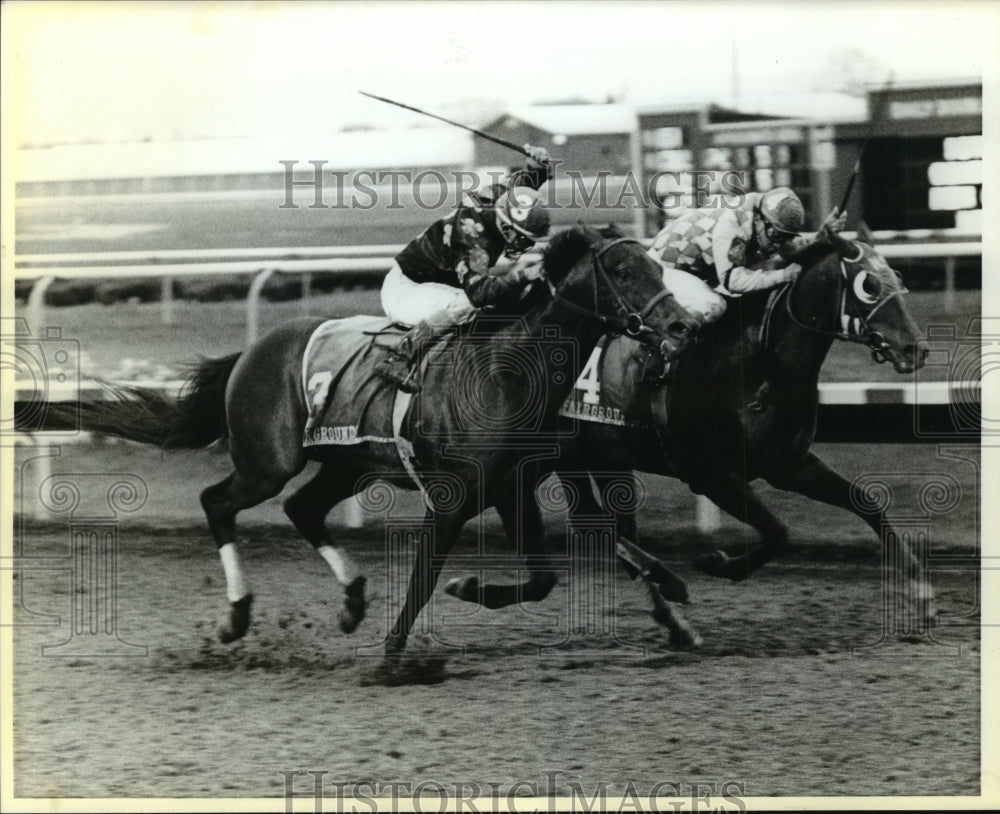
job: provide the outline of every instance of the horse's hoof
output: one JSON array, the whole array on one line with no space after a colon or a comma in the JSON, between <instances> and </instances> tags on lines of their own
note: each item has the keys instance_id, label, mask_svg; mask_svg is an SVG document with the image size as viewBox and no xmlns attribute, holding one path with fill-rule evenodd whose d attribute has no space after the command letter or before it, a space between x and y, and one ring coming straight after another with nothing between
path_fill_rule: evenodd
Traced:
<instances>
[{"instance_id":1,"label":"horse's hoof","mask_svg":"<svg viewBox=\"0 0 1000 814\"><path fill-rule=\"evenodd\" d=\"M727 568L729 562L729 558L727 554L720 550L714 550L698 557L694 560L693 565L696 569L708 575L716 577L728 577Z\"/></svg>"},{"instance_id":2,"label":"horse's hoof","mask_svg":"<svg viewBox=\"0 0 1000 814\"><path fill-rule=\"evenodd\" d=\"M407 636L398 634L390 633L385 642L384 649L383 665L386 669L398 667L402 661L405 652L407 641Z\"/></svg>"},{"instance_id":3,"label":"horse's hoof","mask_svg":"<svg viewBox=\"0 0 1000 814\"><path fill-rule=\"evenodd\" d=\"M358 576L344 589L344 606L338 616L339 626L343 633L350 634L356 629L365 616L366 610L365 592L366 580L365 576Z\"/></svg>"},{"instance_id":4,"label":"horse's hoof","mask_svg":"<svg viewBox=\"0 0 1000 814\"><path fill-rule=\"evenodd\" d=\"M695 649L701 646L702 640L700 636L687 621L682 618L679 612L671 611L666 605L657 605L652 612L653 619L660 625L668 628L670 632L669 642L672 649L679 650Z\"/></svg>"},{"instance_id":5,"label":"horse's hoof","mask_svg":"<svg viewBox=\"0 0 1000 814\"><path fill-rule=\"evenodd\" d=\"M249 594L236 601L231 603L228 621L219 631L219 638L222 644L228 644L243 638L249 628L253 598L253 594Z\"/></svg>"},{"instance_id":6,"label":"horse's hoof","mask_svg":"<svg viewBox=\"0 0 1000 814\"><path fill-rule=\"evenodd\" d=\"M703 642L701 636L692 628L686 625L682 625L671 629L669 642L673 650L690 650L699 648Z\"/></svg>"},{"instance_id":7,"label":"horse's hoof","mask_svg":"<svg viewBox=\"0 0 1000 814\"><path fill-rule=\"evenodd\" d=\"M448 594L463 601L474 603L479 603L479 579L475 576L466 576L468 577L455 578L451 579L446 585L444 590Z\"/></svg>"}]
</instances>

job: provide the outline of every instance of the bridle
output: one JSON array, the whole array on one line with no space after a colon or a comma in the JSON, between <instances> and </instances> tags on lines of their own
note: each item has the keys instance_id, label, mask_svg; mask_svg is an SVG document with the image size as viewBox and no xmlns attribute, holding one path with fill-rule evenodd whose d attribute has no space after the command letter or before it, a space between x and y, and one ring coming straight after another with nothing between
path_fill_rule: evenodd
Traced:
<instances>
[{"instance_id":1,"label":"bridle","mask_svg":"<svg viewBox=\"0 0 1000 814\"><path fill-rule=\"evenodd\" d=\"M838 339L866 345L870 348L873 360L878 363L890 361L885 352L891 347L881 333L872 329L870 323L875 314L884 306L893 299L908 292L902 284L874 303L868 313L859 317L853 317L847 313L847 291L851 277L847 266L858 266L865 257L864 248L858 245L859 254L855 257L848 259L839 256L840 270L840 294L833 322L841 326L840 331L833 331L808 325L794 313L792 303L794 293L799 281L809 272L803 271L788 287L785 299L788 316L795 325L810 332Z\"/></svg>"},{"instance_id":2,"label":"bridle","mask_svg":"<svg viewBox=\"0 0 1000 814\"><path fill-rule=\"evenodd\" d=\"M628 305L601 261L602 257L611 249L619 245L631 243L642 247L642 243L634 238L622 237L605 242L598 248L592 247L592 258L595 271L593 291L594 305L593 310L582 307L562 296L550 280L546 279L553 299L568 310L601 323L609 333L623 334L633 338L640 338L656 331L644 322L656 306L664 299L672 296L671 291L665 289L654 295L639 312ZM612 317L598 312L598 277L600 277L611 292L615 300L618 313Z\"/></svg>"}]
</instances>

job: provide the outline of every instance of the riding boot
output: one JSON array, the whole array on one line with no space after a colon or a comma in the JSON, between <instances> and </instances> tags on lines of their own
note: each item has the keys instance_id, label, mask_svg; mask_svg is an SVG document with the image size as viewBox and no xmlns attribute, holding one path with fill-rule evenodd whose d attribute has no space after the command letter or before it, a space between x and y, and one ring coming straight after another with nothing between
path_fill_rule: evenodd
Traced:
<instances>
[{"instance_id":1,"label":"riding boot","mask_svg":"<svg viewBox=\"0 0 1000 814\"><path fill-rule=\"evenodd\" d=\"M417 393L420 388L418 377L420 357L424 348L434 337L434 328L426 322L421 321L405 335L396 348L389 350L387 356L378 363L374 370L376 374L396 384L399 389L409 393Z\"/></svg>"}]
</instances>

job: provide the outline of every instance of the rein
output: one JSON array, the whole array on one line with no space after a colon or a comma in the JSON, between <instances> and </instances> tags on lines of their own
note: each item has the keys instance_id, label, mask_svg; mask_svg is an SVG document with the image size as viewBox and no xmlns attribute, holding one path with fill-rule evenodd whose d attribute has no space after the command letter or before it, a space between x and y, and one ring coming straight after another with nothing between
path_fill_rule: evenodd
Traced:
<instances>
[{"instance_id":1,"label":"rein","mask_svg":"<svg viewBox=\"0 0 1000 814\"><path fill-rule=\"evenodd\" d=\"M598 321L611 333L620 333L636 339L654 332L644 321L663 299L673 295L666 288L652 297L639 312L630 308L601 262L602 256L615 246L627 243L642 245L637 239L624 237L607 242L598 250L592 249L595 275L600 276L611 292L617 302L618 316L609 316L598 312L598 293L595 279L593 310L583 307L562 296L551 282L546 278L552 298L567 309L584 317Z\"/></svg>"},{"instance_id":2,"label":"rein","mask_svg":"<svg viewBox=\"0 0 1000 814\"><path fill-rule=\"evenodd\" d=\"M906 288L899 288L890 292L880 300L863 317L850 317L847 312L847 291L849 276L846 264L857 264L864 258L864 250L859 247L859 253L857 257L850 259L839 258L840 268L840 292L839 301L834 316L834 323L842 326L839 331L815 327L807 324L794 313L792 302L796 287L807 272L802 273L791 283L781 289L776 297L768 303L761 331L762 347L766 349L770 323L770 314L783 292L785 296L786 311L793 324L812 333L865 345L871 349L873 361L880 363L888 361L884 351L890 347L881 333L871 328L870 321L879 310L890 301L906 293Z\"/></svg>"}]
</instances>

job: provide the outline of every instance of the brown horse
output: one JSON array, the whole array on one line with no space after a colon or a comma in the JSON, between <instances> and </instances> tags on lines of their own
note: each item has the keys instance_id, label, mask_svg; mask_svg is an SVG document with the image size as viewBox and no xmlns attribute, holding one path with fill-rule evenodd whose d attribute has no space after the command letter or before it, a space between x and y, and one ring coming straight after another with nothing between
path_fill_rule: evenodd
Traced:
<instances>
[{"instance_id":1,"label":"brown horse","mask_svg":"<svg viewBox=\"0 0 1000 814\"><path fill-rule=\"evenodd\" d=\"M365 577L327 531L323 518L335 504L353 495L372 473L408 488L421 487L428 505L425 527L431 532L420 540L406 600L386 643L387 658L401 654L417 615L428 600L450 550L465 522L491 505L511 509L518 464L557 434L557 413L597 340L608 331L626 333L665 359L677 355L698 325L663 286L660 268L634 239L607 240L594 230L579 225L552 238L543 258L545 276L516 304L518 315L504 318L484 314L436 345L425 368L422 391L409 402L398 428L399 444L366 442L345 446L302 447L308 412L303 386L302 362L308 341L323 320L307 318L285 324L239 354L201 363L179 401L140 388L114 389L118 399L82 406L83 428L174 448L198 448L225 437L233 460L234 473L202 492L201 501L226 571L230 615L220 634L224 642L241 638L249 627L252 598L236 548L235 515L274 496L313 459L322 463L315 477L285 501L285 511L298 530L323 555L346 591L340 626L348 633L363 619ZM522 598L541 599L555 582L554 573L541 561L534 566ZM45 426L57 428L61 417L51 410ZM434 496L447 493L446 507Z\"/></svg>"},{"instance_id":2,"label":"brown horse","mask_svg":"<svg viewBox=\"0 0 1000 814\"><path fill-rule=\"evenodd\" d=\"M731 515L759 531L760 544L733 556L717 550L698 558L694 565L707 574L739 581L782 552L788 543L788 530L757 495L750 483L761 477L772 485L850 511L867 522L888 543L887 562L897 563L904 576L918 573L918 563L901 535L891 532L883 510L865 494L808 450L815 434L819 372L834 339L866 344L876 362L890 361L898 373L909 373L923 365L927 350L918 347L918 331L904 304L899 277L870 245L833 235L807 248L796 259L804 268L795 282L779 290L746 295L730 300L725 316L701 332L701 337L659 381L650 381L642 364L624 364L644 355L627 337L611 339L604 352L613 358L605 372L620 377L617 393L626 395L615 406L642 427L625 427L580 420L563 441L560 476L569 492L585 499L578 504L589 516L595 506L590 476L601 493L616 482L619 489L624 469L677 477ZM906 598L921 619L929 621L934 611L929 586L909 583ZM635 512L616 511L619 536L636 540ZM537 503L524 503L521 521L528 525L542 522Z\"/></svg>"}]
</instances>

